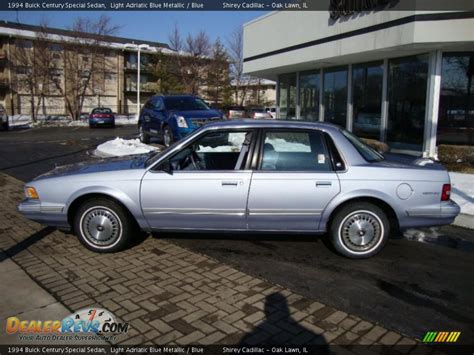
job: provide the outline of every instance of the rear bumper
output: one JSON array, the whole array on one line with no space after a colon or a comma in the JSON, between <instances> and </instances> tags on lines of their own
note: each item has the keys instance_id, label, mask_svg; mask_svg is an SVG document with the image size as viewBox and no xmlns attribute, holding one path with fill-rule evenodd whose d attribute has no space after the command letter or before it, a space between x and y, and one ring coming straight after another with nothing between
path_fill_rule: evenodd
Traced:
<instances>
[{"instance_id":1,"label":"rear bumper","mask_svg":"<svg viewBox=\"0 0 474 355\"><path fill-rule=\"evenodd\" d=\"M460 213L460 207L453 201L451 200L446 202L442 202L440 208L424 208L412 209L406 210L407 217L400 221L400 227L407 228L414 227L431 226L444 225L451 224L454 220Z\"/></svg>"},{"instance_id":2,"label":"rear bumper","mask_svg":"<svg viewBox=\"0 0 474 355\"><path fill-rule=\"evenodd\" d=\"M90 118L89 120L89 124L96 125L111 125L115 123L115 118Z\"/></svg>"},{"instance_id":3,"label":"rear bumper","mask_svg":"<svg viewBox=\"0 0 474 355\"><path fill-rule=\"evenodd\" d=\"M32 220L45 225L57 227L63 229L69 229L70 227L67 219L67 215L62 211L64 210L63 206L42 206L41 202L27 199L26 199L18 205L17 210L28 219Z\"/></svg>"}]
</instances>

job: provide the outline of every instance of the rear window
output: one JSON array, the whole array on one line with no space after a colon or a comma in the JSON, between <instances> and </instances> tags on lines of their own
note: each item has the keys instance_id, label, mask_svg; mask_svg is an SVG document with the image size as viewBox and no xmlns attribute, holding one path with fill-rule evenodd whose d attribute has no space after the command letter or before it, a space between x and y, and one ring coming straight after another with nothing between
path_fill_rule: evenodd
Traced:
<instances>
[{"instance_id":1,"label":"rear window","mask_svg":"<svg viewBox=\"0 0 474 355\"><path fill-rule=\"evenodd\" d=\"M109 108L96 108L92 110L93 115L94 113L111 114L112 112L113 111Z\"/></svg>"},{"instance_id":2,"label":"rear window","mask_svg":"<svg viewBox=\"0 0 474 355\"><path fill-rule=\"evenodd\" d=\"M380 161L384 159L383 155L379 153L361 140L355 135L350 132L345 130L341 130L342 133L362 156L366 161L371 162L375 162Z\"/></svg>"}]
</instances>

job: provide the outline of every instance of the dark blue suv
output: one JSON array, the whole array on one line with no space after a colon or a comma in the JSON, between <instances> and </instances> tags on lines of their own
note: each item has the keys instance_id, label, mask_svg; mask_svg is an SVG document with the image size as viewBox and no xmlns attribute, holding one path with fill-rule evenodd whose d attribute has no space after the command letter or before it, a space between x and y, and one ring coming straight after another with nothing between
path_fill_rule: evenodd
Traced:
<instances>
[{"instance_id":1,"label":"dark blue suv","mask_svg":"<svg viewBox=\"0 0 474 355\"><path fill-rule=\"evenodd\" d=\"M144 143L149 143L151 135L162 139L165 146L170 146L173 142L181 139L196 129L208 122L224 119L224 116L218 111L210 109L206 103L200 98L190 95L175 95L171 96L159 95L151 97L145 104L140 113L138 125L139 131L140 141Z\"/></svg>"}]
</instances>

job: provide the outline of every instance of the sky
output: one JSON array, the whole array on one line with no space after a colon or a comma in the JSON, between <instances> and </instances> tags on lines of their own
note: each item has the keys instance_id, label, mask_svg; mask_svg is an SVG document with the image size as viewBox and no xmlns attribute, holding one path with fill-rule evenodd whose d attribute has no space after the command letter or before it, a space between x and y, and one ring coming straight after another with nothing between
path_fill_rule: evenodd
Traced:
<instances>
[{"instance_id":1,"label":"sky","mask_svg":"<svg viewBox=\"0 0 474 355\"><path fill-rule=\"evenodd\" d=\"M213 41L219 36L224 43L236 27L267 13L262 11L137 11L126 12L122 11L110 11L104 13L111 17L114 24L120 26L117 36L169 43L168 37L176 22L183 35L190 33L195 33L200 30L205 30ZM0 20L4 20L37 25L41 23L43 19L47 20L50 27L69 28L76 16L97 18L105 12L85 11L69 12L55 11L46 12L38 11L5 11L0 13Z\"/></svg>"}]
</instances>

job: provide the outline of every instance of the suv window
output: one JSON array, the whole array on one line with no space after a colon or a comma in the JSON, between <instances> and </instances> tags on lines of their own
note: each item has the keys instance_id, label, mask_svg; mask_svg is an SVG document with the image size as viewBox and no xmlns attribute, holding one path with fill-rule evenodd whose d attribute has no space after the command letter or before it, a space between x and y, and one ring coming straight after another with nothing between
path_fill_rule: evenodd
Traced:
<instances>
[{"instance_id":1,"label":"suv window","mask_svg":"<svg viewBox=\"0 0 474 355\"><path fill-rule=\"evenodd\" d=\"M172 169L176 171L189 170L238 170L243 167L248 154L248 150L251 139L251 132L247 131L220 131L216 132L209 132L184 148L168 160Z\"/></svg>"},{"instance_id":2,"label":"suv window","mask_svg":"<svg viewBox=\"0 0 474 355\"><path fill-rule=\"evenodd\" d=\"M264 139L263 151L260 170L267 171L332 171L329 156L320 132L312 131L266 131Z\"/></svg>"}]
</instances>

